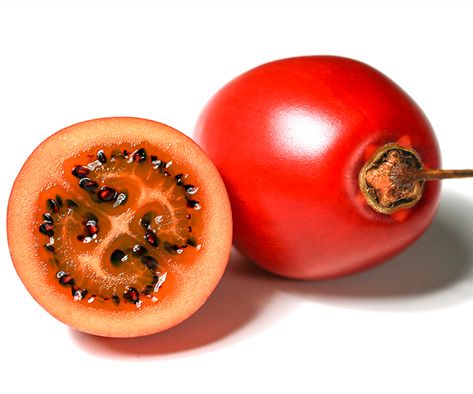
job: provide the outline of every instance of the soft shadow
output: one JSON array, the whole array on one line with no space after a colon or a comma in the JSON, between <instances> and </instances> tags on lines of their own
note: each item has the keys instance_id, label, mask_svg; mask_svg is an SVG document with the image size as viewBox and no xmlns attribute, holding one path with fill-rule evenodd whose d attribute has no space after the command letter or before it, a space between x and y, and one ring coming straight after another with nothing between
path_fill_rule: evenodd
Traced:
<instances>
[{"instance_id":1,"label":"soft shadow","mask_svg":"<svg viewBox=\"0 0 473 394\"><path fill-rule=\"evenodd\" d=\"M90 353L102 356L153 356L164 355L187 351L212 344L218 346L219 341L242 329L258 316L262 308L269 303L272 293L274 278L269 274L263 272L255 266L246 263L241 255L233 251L230 259L229 266L217 288L203 307L194 315L173 329L157 334L139 338L127 338L123 339L107 338L91 335L70 329L71 336L83 349Z\"/></svg>"},{"instance_id":2,"label":"soft shadow","mask_svg":"<svg viewBox=\"0 0 473 394\"><path fill-rule=\"evenodd\" d=\"M451 192L444 192L438 212L431 226L417 242L397 257L371 270L340 279L287 286L285 290L310 297L320 302L334 303L340 306L371 309L371 308L387 310L393 309L408 310L434 309L469 300L473 295L473 246L471 240L473 229L473 205L470 200Z\"/></svg>"}]
</instances>

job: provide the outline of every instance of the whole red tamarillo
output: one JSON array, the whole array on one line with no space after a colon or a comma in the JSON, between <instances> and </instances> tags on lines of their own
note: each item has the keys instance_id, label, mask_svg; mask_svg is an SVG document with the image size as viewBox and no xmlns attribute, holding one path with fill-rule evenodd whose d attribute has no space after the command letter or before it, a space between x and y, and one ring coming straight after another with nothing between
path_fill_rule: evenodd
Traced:
<instances>
[{"instance_id":1,"label":"whole red tamarillo","mask_svg":"<svg viewBox=\"0 0 473 394\"><path fill-rule=\"evenodd\" d=\"M440 184L435 179L457 176L471 176L471 171L430 171L440 167L440 153L434 133L425 115L408 94L382 73L360 61L334 56L309 56L275 61L250 70L230 82L214 95L201 114L195 129L196 138L220 171L228 190L234 215L234 243L244 255L267 270L286 277L308 279L335 277L366 269L382 262L397 254L415 241L431 223L438 203Z\"/></svg>"}]
</instances>

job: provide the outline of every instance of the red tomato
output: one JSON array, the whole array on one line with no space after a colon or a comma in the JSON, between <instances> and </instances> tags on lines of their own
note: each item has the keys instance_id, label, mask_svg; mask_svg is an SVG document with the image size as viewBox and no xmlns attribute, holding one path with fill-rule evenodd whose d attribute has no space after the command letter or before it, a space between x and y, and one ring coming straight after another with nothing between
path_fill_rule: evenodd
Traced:
<instances>
[{"instance_id":1,"label":"red tomato","mask_svg":"<svg viewBox=\"0 0 473 394\"><path fill-rule=\"evenodd\" d=\"M436 140L430 124L419 107L399 86L375 69L358 61L334 56L312 56L280 60L262 65L243 74L224 86L211 100L202 112L196 127L196 137L222 174L230 196L234 217L234 242L238 249L251 260L268 270L286 277L307 279L336 277L372 267L399 253L419 237L430 224L437 207L439 192L439 182L426 182L421 200L415 206L388 214L377 212L370 207L361 193L358 183L359 171L379 147L392 143L416 150L426 168L439 168L440 156Z\"/></svg>"}]
</instances>

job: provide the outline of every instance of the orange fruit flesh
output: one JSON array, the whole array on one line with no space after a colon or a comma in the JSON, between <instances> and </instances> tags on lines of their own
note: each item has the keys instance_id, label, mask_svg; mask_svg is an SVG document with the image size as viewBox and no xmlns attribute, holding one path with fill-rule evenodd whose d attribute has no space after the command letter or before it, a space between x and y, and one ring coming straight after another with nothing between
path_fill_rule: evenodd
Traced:
<instances>
[{"instance_id":1,"label":"orange fruit flesh","mask_svg":"<svg viewBox=\"0 0 473 394\"><path fill-rule=\"evenodd\" d=\"M11 254L18 273L33 297L52 314L64 322L83 331L100 335L122 337L146 335L172 327L192 314L203 304L218 283L227 262L231 244L231 218L229 205L223 183L213 165L192 141L180 133L159 123L133 118L110 118L86 122L68 128L50 137L32 154L17 178L10 199L8 215L8 232Z\"/></svg>"}]
</instances>

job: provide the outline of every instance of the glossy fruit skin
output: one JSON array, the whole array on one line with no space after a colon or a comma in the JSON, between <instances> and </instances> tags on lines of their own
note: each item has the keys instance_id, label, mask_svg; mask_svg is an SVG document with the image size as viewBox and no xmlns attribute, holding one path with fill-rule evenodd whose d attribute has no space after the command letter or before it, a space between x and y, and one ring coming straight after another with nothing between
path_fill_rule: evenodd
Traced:
<instances>
[{"instance_id":1,"label":"glossy fruit skin","mask_svg":"<svg viewBox=\"0 0 473 394\"><path fill-rule=\"evenodd\" d=\"M201 113L195 129L196 138L220 171L228 190L234 217L234 243L245 256L269 271L289 278L314 279L337 277L366 269L382 262L399 253L419 237L431 223L437 207L440 187L438 182L427 182L421 201L415 207L391 215L379 214L367 205L359 190L358 177L361 168L377 148L392 142L415 149L422 159L425 167L436 168L440 167L440 153L431 125L419 107L399 86L374 68L355 60L333 56L310 56L279 60L255 68L234 79L216 93Z\"/></svg>"}]
</instances>

